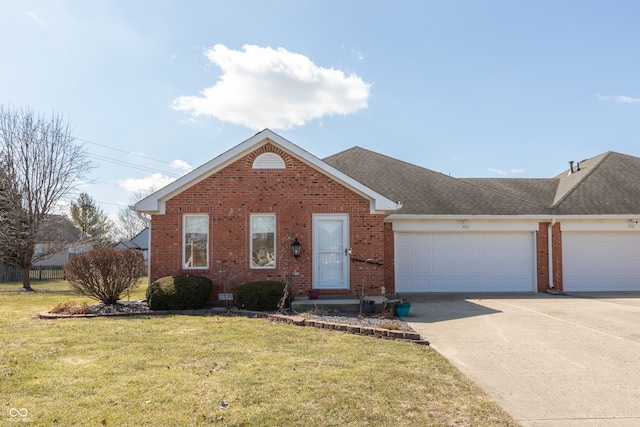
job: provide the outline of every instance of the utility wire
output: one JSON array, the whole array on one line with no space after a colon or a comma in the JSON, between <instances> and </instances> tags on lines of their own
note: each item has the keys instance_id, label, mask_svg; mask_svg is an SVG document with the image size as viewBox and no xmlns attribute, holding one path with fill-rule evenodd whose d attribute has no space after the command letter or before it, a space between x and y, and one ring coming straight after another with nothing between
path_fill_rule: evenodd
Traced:
<instances>
[{"instance_id":1,"label":"utility wire","mask_svg":"<svg viewBox=\"0 0 640 427\"><path fill-rule=\"evenodd\" d=\"M153 158L140 154L120 149L101 144L91 141L79 138L74 138L80 141L105 148L124 153L130 155L139 157L148 160L150 160L169 165L169 166L173 165L169 162Z\"/></svg>"},{"instance_id":2,"label":"utility wire","mask_svg":"<svg viewBox=\"0 0 640 427\"><path fill-rule=\"evenodd\" d=\"M145 166L97 154L87 153L88 157L98 161L107 162L114 164L147 172L159 173L172 178L178 178L182 175L163 170ZM131 152L80 138L75 138L76 140L115 151L120 152L125 154L160 163L164 165L173 166L172 162L169 162L153 158L140 154ZM106 202L100 201L96 201L97 203L127 208L130 206L119 203ZM117 186L118 184L102 181L95 179L91 181L94 182Z\"/></svg>"},{"instance_id":3,"label":"utility wire","mask_svg":"<svg viewBox=\"0 0 640 427\"><path fill-rule=\"evenodd\" d=\"M95 202L97 203L111 205L120 207L124 207L128 208L130 205L121 204L109 202L97 201Z\"/></svg>"},{"instance_id":4,"label":"utility wire","mask_svg":"<svg viewBox=\"0 0 640 427\"><path fill-rule=\"evenodd\" d=\"M148 172L152 172L161 173L168 176L176 178L182 176L173 172L168 172L158 169L144 166L118 159L92 153L88 153L88 156L99 160ZM126 154L131 156L135 156L143 159L165 164L163 165L173 166L172 162L157 159L140 154L108 146L108 145L97 143L86 139L78 138L74 138L79 141L80 141Z\"/></svg>"},{"instance_id":5,"label":"utility wire","mask_svg":"<svg viewBox=\"0 0 640 427\"><path fill-rule=\"evenodd\" d=\"M88 153L88 157L98 160L104 161L118 165L132 168L148 172L160 173L171 177L178 178L180 177L180 175L162 170L139 165L134 163L127 162L122 160L115 159L100 155Z\"/></svg>"}]
</instances>

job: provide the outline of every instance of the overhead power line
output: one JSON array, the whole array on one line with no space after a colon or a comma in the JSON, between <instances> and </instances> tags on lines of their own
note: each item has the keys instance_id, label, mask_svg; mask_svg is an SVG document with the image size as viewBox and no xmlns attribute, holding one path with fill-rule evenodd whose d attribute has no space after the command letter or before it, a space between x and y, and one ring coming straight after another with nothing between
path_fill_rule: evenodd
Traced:
<instances>
[{"instance_id":1,"label":"overhead power line","mask_svg":"<svg viewBox=\"0 0 640 427\"><path fill-rule=\"evenodd\" d=\"M158 173L171 178L178 178L183 175L173 172L168 172L164 170L135 163L94 153L88 152L87 156L91 159L101 162L106 162L125 167L152 173ZM76 140L118 152L137 157L148 161L152 161L173 167L174 165L170 162L165 161L149 157L144 155L131 152L80 138L75 138ZM100 204L109 205L125 208L129 208L129 205L125 205L121 203L117 203L101 201L95 201ZM119 186L119 184L103 181L99 179L93 179L89 182ZM69 203L73 202L75 200L65 200Z\"/></svg>"},{"instance_id":2,"label":"overhead power line","mask_svg":"<svg viewBox=\"0 0 640 427\"><path fill-rule=\"evenodd\" d=\"M90 158L111 163L144 171L148 172L159 173L166 175L170 177L178 178L181 176L175 173L169 172L162 170L148 167L125 161L94 154L89 153L88 156Z\"/></svg>"},{"instance_id":3,"label":"overhead power line","mask_svg":"<svg viewBox=\"0 0 640 427\"><path fill-rule=\"evenodd\" d=\"M126 154L139 157L144 159L153 161L165 164L171 166L173 163L149 157L148 156L132 152L116 148L84 139L78 138L74 138L80 141L105 148L115 151L121 152Z\"/></svg>"},{"instance_id":4,"label":"overhead power line","mask_svg":"<svg viewBox=\"0 0 640 427\"><path fill-rule=\"evenodd\" d=\"M168 172L165 170L149 167L134 163L102 155L92 153L88 153L88 156L96 160L103 161L147 172L158 173L175 178L179 178L181 175L174 172ZM173 166L171 162L164 161L139 154L101 144L81 138L75 138L80 141L105 148L132 156L135 156L143 159L165 164L163 165Z\"/></svg>"}]
</instances>

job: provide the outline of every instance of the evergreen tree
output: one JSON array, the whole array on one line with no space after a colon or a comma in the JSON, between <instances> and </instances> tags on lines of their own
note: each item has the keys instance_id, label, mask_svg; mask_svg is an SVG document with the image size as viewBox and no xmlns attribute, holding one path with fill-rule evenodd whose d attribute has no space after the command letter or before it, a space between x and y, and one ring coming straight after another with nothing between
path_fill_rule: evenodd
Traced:
<instances>
[{"instance_id":1,"label":"evergreen tree","mask_svg":"<svg viewBox=\"0 0 640 427\"><path fill-rule=\"evenodd\" d=\"M25 245L21 235L25 231L26 227L25 222L26 216L22 208L22 201L14 179L7 173L7 169L3 165L2 156L0 152L0 240L3 242L0 245L0 263L7 265L19 266L23 265L20 258L20 247Z\"/></svg>"},{"instance_id":2,"label":"evergreen tree","mask_svg":"<svg viewBox=\"0 0 640 427\"><path fill-rule=\"evenodd\" d=\"M95 202L86 192L82 192L79 196L76 202L72 202L70 209L71 219L75 226L79 228L83 233L89 237L96 248L108 247L111 243L109 236L111 232L112 225L110 220L103 210L97 206Z\"/></svg>"}]
</instances>

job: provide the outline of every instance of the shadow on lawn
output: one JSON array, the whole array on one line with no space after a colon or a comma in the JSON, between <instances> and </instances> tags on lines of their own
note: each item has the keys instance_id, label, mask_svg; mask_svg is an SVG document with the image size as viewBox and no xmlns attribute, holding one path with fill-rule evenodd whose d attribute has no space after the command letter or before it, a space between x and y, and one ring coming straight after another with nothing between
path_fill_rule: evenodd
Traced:
<instances>
[{"instance_id":1,"label":"shadow on lawn","mask_svg":"<svg viewBox=\"0 0 640 427\"><path fill-rule=\"evenodd\" d=\"M32 284L32 289L28 290L22 287L8 286L0 285L0 292L13 293L41 293L61 295L67 295L78 296L78 294L72 290L68 289L53 289L33 287Z\"/></svg>"}]
</instances>

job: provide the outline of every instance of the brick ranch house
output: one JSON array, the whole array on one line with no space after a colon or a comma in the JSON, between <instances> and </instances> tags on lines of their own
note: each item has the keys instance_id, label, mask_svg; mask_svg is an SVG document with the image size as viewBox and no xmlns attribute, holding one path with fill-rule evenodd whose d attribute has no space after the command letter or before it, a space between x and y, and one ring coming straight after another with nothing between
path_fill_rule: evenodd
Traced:
<instances>
[{"instance_id":1,"label":"brick ranch house","mask_svg":"<svg viewBox=\"0 0 640 427\"><path fill-rule=\"evenodd\" d=\"M640 158L610 152L576 163L553 179L510 179L500 178L458 179L357 147L321 160L268 129L257 134L137 203L135 209L150 216L149 281L168 275L189 274L208 276L221 293L225 280L234 288L247 281L264 280L290 281L296 295L305 295L308 289L319 289L323 295L352 295L364 285L370 295L378 295L384 285L387 292L514 292L640 290ZM300 257L294 257L291 245L297 240L301 245Z\"/></svg>"}]
</instances>

